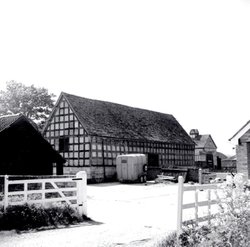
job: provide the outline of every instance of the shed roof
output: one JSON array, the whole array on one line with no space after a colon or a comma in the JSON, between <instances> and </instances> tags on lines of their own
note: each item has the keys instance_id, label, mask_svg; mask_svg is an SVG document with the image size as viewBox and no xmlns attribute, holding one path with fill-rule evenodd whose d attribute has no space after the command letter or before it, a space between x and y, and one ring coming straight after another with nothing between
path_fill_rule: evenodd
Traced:
<instances>
[{"instance_id":1,"label":"shed roof","mask_svg":"<svg viewBox=\"0 0 250 247\"><path fill-rule=\"evenodd\" d=\"M87 132L91 135L97 136L118 138L127 139L134 139L151 141L168 142L194 144L194 143L190 137L178 122L172 115L136 108L114 103L104 101L89 99L65 93L60 94L66 99L79 120Z\"/></svg>"},{"instance_id":2,"label":"shed roof","mask_svg":"<svg viewBox=\"0 0 250 247\"><path fill-rule=\"evenodd\" d=\"M238 139L242 137L250 128L250 119L246 124L239 129L229 140L231 142L236 145L238 141Z\"/></svg>"},{"instance_id":3,"label":"shed roof","mask_svg":"<svg viewBox=\"0 0 250 247\"><path fill-rule=\"evenodd\" d=\"M216 156L222 159L226 159L229 157L224 154L220 152L216 152Z\"/></svg>"},{"instance_id":4,"label":"shed roof","mask_svg":"<svg viewBox=\"0 0 250 247\"><path fill-rule=\"evenodd\" d=\"M21 114L17 114L13 115L10 115L0 116L0 132L1 132L7 128L10 127L11 123L12 124L23 115Z\"/></svg>"},{"instance_id":5,"label":"shed roof","mask_svg":"<svg viewBox=\"0 0 250 247\"><path fill-rule=\"evenodd\" d=\"M195 141L196 147L197 148L203 148L205 147L207 142L210 137L213 143L214 143L215 147L217 147L211 136L212 135L200 135L195 138L193 138L194 143Z\"/></svg>"},{"instance_id":6,"label":"shed roof","mask_svg":"<svg viewBox=\"0 0 250 247\"><path fill-rule=\"evenodd\" d=\"M237 160L236 155L235 155L228 157L222 160L225 161L236 161Z\"/></svg>"},{"instance_id":7,"label":"shed roof","mask_svg":"<svg viewBox=\"0 0 250 247\"><path fill-rule=\"evenodd\" d=\"M37 134L45 144L48 148L48 151L52 152L56 160L60 161L65 162L65 160L50 144L41 134L38 130L35 123L31 120L29 119L21 113L18 114L12 115L10 115L0 116L0 133L6 130L6 131L17 122L19 121L19 119L24 121L30 124Z\"/></svg>"}]
</instances>

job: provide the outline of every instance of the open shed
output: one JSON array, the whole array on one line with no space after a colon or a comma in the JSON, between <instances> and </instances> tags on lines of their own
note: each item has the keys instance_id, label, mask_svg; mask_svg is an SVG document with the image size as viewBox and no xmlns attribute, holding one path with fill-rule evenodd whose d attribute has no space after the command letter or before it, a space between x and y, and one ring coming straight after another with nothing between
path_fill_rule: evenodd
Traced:
<instances>
[{"instance_id":1,"label":"open shed","mask_svg":"<svg viewBox=\"0 0 250 247\"><path fill-rule=\"evenodd\" d=\"M0 148L1 152L0 159L0 174L5 175L5 174L12 175L53 175L53 163L57 165L58 171L62 170L63 164L65 161L63 157L55 150L53 148L49 142L45 140L38 130L36 129L35 124L31 122L28 118L21 114L16 115L0 116Z\"/></svg>"}]
</instances>

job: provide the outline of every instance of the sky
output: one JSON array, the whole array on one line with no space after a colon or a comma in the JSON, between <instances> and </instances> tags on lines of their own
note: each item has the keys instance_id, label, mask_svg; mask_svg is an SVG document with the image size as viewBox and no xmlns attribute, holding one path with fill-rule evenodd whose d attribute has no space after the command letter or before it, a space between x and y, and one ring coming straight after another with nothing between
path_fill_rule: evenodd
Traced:
<instances>
[{"instance_id":1,"label":"sky","mask_svg":"<svg viewBox=\"0 0 250 247\"><path fill-rule=\"evenodd\" d=\"M58 96L62 91L88 98L108 101L170 114L176 118L187 132L194 128L199 130L200 134L211 134L220 152L230 155L235 152L228 140L250 119L249 106L250 60L250 0L128 0L99 0L83 1L46 0L40 1L10 0L0 2L0 90L4 90L6 81L14 80L23 84L46 88Z\"/></svg>"}]
</instances>

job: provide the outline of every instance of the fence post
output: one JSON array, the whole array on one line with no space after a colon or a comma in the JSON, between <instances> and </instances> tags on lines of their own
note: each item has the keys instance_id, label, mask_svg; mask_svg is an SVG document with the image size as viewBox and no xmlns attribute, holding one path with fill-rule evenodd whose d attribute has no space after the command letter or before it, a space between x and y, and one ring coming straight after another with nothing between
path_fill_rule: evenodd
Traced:
<instances>
[{"instance_id":1,"label":"fence post","mask_svg":"<svg viewBox=\"0 0 250 247\"><path fill-rule=\"evenodd\" d=\"M179 240L179 235L181 234L182 228L182 213L183 197L183 185L184 181L182 176L179 176L178 179L178 197L177 220L177 243Z\"/></svg>"},{"instance_id":2,"label":"fence post","mask_svg":"<svg viewBox=\"0 0 250 247\"><path fill-rule=\"evenodd\" d=\"M26 181L24 184L24 202L27 203L28 201L28 192L27 194L28 190L28 184Z\"/></svg>"},{"instance_id":3,"label":"fence post","mask_svg":"<svg viewBox=\"0 0 250 247\"><path fill-rule=\"evenodd\" d=\"M8 189L9 185L8 180L8 175L5 175L4 178L4 212L8 206Z\"/></svg>"},{"instance_id":4,"label":"fence post","mask_svg":"<svg viewBox=\"0 0 250 247\"><path fill-rule=\"evenodd\" d=\"M78 212L80 215L84 215L87 216L87 176L85 171L81 171L76 174L77 184L77 206Z\"/></svg>"},{"instance_id":5,"label":"fence post","mask_svg":"<svg viewBox=\"0 0 250 247\"><path fill-rule=\"evenodd\" d=\"M208 208L208 224L212 223L211 222L211 191L209 188L207 191Z\"/></svg>"},{"instance_id":6,"label":"fence post","mask_svg":"<svg viewBox=\"0 0 250 247\"><path fill-rule=\"evenodd\" d=\"M199 168L198 175L199 184L202 184L202 170L203 169Z\"/></svg>"},{"instance_id":7,"label":"fence post","mask_svg":"<svg viewBox=\"0 0 250 247\"><path fill-rule=\"evenodd\" d=\"M197 227L198 225L198 190L195 190L195 223Z\"/></svg>"},{"instance_id":8,"label":"fence post","mask_svg":"<svg viewBox=\"0 0 250 247\"><path fill-rule=\"evenodd\" d=\"M45 205L45 201L46 197L45 193L46 195L46 183L44 180L42 183L42 189L41 187L42 195L42 205L44 208Z\"/></svg>"}]
</instances>

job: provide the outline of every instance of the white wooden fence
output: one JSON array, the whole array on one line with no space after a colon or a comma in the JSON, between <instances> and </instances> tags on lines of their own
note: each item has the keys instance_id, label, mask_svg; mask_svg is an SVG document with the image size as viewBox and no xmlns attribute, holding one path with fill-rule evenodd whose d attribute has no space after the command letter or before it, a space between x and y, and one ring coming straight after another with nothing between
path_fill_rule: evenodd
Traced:
<instances>
[{"instance_id":1,"label":"white wooden fence","mask_svg":"<svg viewBox=\"0 0 250 247\"><path fill-rule=\"evenodd\" d=\"M55 203L66 203L71 206L76 207L80 215L87 215L87 177L86 172L82 171L77 173L75 177L65 177L29 179L23 180L11 180L11 177L6 175L4 178L4 196L2 201L0 201L0 206L2 203L4 210L10 205L21 205L26 203L31 204L40 204L44 206L48 206ZM19 189L12 191L11 187L15 186Z\"/></svg>"},{"instance_id":2,"label":"white wooden fence","mask_svg":"<svg viewBox=\"0 0 250 247\"><path fill-rule=\"evenodd\" d=\"M194 221L197 226L199 222L209 221L207 222L210 223L210 221L214 216L216 214L212 214L211 209L211 205L216 204L218 204L218 199L219 201L218 195L219 194L215 193L216 197L216 199L212 199L211 196L211 192L212 190L216 191L219 187L215 184L193 185L184 185L183 177L179 176L178 181L178 204L177 225L177 235L181 234L183 223L188 223L188 221L184 222L183 221L183 210L188 209L194 209L194 217L192 221L193 223ZM183 204L184 193L189 191L193 191L194 193L194 202L188 203ZM199 217L199 207L205 207L203 206L207 207L207 215L205 216ZM201 201L199 201L199 194L202 190L203 195L205 191L206 195L206 199Z\"/></svg>"}]
</instances>

